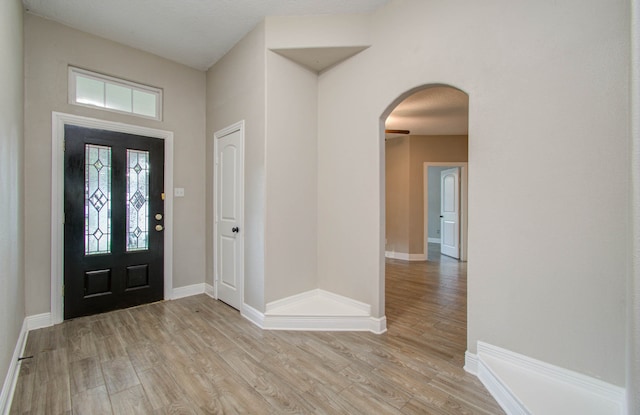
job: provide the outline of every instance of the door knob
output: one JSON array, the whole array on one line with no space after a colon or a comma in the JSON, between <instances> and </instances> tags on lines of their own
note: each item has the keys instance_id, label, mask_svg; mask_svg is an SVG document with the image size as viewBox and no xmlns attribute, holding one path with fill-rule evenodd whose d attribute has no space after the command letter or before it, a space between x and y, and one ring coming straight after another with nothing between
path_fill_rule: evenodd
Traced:
<instances>
[{"instance_id":1,"label":"door knob","mask_svg":"<svg viewBox=\"0 0 640 415\"><path fill-rule=\"evenodd\" d=\"M232 232L237 233L239 232L239 227L233 227L232 230Z\"/></svg>"},{"instance_id":2,"label":"door knob","mask_svg":"<svg viewBox=\"0 0 640 415\"><path fill-rule=\"evenodd\" d=\"M155 230L158 231L162 231L164 229L163 226L158 224L158 225L155 226Z\"/></svg>"}]
</instances>

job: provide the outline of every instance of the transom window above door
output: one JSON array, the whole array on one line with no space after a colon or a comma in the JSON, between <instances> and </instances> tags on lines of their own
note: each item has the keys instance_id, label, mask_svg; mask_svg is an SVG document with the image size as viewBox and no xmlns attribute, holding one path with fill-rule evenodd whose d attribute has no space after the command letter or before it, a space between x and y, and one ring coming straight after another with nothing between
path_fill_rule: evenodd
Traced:
<instances>
[{"instance_id":1,"label":"transom window above door","mask_svg":"<svg viewBox=\"0 0 640 415\"><path fill-rule=\"evenodd\" d=\"M103 109L109 111L124 113L158 120L162 120L162 89L128 81L70 66L69 71L69 103L77 105Z\"/></svg>"}]
</instances>

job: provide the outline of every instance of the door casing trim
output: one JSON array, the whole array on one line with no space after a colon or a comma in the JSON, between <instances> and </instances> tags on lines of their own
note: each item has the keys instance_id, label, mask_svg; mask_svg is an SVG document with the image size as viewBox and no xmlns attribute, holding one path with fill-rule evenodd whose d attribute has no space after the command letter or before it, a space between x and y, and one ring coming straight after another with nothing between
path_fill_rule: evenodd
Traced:
<instances>
[{"instance_id":1,"label":"door casing trim","mask_svg":"<svg viewBox=\"0 0 640 415\"><path fill-rule=\"evenodd\" d=\"M63 293L64 271L64 125L71 125L146 136L164 140L165 158L165 174L164 181L165 199L164 260L164 299L171 299L173 288L173 180L174 134L170 131L156 129L57 112L53 111L52 116L52 159L51 192L51 320L52 324L62 323L64 316L63 312L64 302Z\"/></svg>"}]
</instances>

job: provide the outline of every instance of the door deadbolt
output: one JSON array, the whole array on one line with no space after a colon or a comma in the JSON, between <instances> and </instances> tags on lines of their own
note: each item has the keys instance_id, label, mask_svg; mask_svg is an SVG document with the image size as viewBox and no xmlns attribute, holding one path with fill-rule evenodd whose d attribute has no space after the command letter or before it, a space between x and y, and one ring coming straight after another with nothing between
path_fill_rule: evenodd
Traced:
<instances>
[{"instance_id":1,"label":"door deadbolt","mask_svg":"<svg viewBox=\"0 0 640 415\"><path fill-rule=\"evenodd\" d=\"M158 220L162 220L163 216L162 214L158 213L155 215L155 219Z\"/></svg>"},{"instance_id":2,"label":"door deadbolt","mask_svg":"<svg viewBox=\"0 0 640 415\"><path fill-rule=\"evenodd\" d=\"M239 227L233 227L232 230L233 233L238 233L239 231Z\"/></svg>"}]
</instances>

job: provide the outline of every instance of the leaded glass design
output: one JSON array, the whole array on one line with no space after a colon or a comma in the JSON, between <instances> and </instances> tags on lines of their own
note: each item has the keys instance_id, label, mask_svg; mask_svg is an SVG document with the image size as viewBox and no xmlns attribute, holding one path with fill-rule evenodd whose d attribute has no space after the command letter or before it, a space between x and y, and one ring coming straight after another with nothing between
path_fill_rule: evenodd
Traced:
<instances>
[{"instance_id":1,"label":"leaded glass design","mask_svg":"<svg viewBox=\"0 0 640 415\"><path fill-rule=\"evenodd\" d=\"M85 144L85 255L111 253L111 148L104 146Z\"/></svg>"},{"instance_id":2,"label":"leaded glass design","mask_svg":"<svg viewBox=\"0 0 640 415\"><path fill-rule=\"evenodd\" d=\"M149 222L149 152L136 150L127 149L127 251L148 250Z\"/></svg>"}]
</instances>

